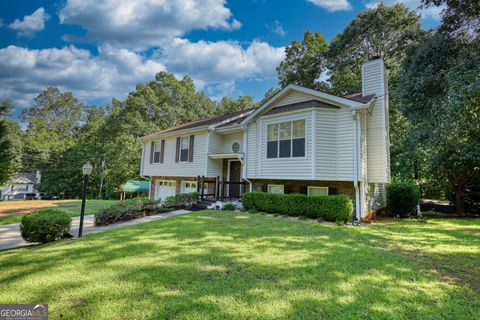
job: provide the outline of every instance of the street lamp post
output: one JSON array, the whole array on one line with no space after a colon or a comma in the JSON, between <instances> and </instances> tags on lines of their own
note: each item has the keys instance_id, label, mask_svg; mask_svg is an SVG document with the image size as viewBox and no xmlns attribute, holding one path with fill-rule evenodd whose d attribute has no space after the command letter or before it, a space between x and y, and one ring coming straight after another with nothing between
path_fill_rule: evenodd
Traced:
<instances>
[{"instance_id":1,"label":"street lamp post","mask_svg":"<svg viewBox=\"0 0 480 320\"><path fill-rule=\"evenodd\" d=\"M88 187L88 177L93 169L92 165L88 162L82 167L84 178L84 186L82 200L81 211L79 229L78 238L82 237L83 228L84 216L86 200L86 196Z\"/></svg>"}]
</instances>

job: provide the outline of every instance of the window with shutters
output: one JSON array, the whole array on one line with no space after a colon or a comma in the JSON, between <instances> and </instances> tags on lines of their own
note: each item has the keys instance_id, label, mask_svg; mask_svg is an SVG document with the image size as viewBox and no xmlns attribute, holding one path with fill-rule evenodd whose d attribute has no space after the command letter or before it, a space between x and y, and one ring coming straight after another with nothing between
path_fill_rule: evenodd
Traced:
<instances>
[{"instance_id":1,"label":"window with shutters","mask_svg":"<svg viewBox=\"0 0 480 320\"><path fill-rule=\"evenodd\" d=\"M181 138L180 147L180 162L188 162L189 151L190 145L190 138L188 137L183 137Z\"/></svg>"},{"instance_id":2,"label":"window with shutters","mask_svg":"<svg viewBox=\"0 0 480 320\"><path fill-rule=\"evenodd\" d=\"M160 163L161 155L161 141L155 141L153 145L153 163Z\"/></svg>"},{"instance_id":3,"label":"window with shutters","mask_svg":"<svg viewBox=\"0 0 480 320\"><path fill-rule=\"evenodd\" d=\"M294 121L284 122L276 124L271 124L267 126L267 158L282 158L305 157L305 120L296 120Z\"/></svg>"}]
</instances>

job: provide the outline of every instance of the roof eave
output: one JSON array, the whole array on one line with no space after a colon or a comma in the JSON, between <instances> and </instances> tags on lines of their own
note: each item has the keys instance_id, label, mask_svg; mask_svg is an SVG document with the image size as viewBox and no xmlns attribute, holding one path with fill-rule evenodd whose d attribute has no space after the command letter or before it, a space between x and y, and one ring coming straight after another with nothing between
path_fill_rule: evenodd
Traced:
<instances>
[{"instance_id":1,"label":"roof eave","mask_svg":"<svg viewBox=\"0 0 480 320\"><path fill-rule=\"evenodd\" d=\"M313 96L320 101L334 105L342 108L357 109L361 109L368 108L370 103L366 104L345 98L336 96L326 93L304 87L298 85L290 84L285 87L265 102L258 108L247 117L238 124L242 125L246 125L253 119L269 106L285 94L290 90L294 90L302 92Z\"/></svg>"}]
</instances>

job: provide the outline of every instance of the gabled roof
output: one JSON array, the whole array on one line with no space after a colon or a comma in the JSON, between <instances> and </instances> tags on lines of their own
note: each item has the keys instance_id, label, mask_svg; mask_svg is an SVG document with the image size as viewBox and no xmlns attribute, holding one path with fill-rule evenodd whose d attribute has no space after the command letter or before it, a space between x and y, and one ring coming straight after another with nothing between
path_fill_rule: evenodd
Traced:
<instances>
[{"instance_id":1,"label":"gabled roof","mask_svg":"<svg viewBox=\"0 0 480 320\"><path fill-rule=\"evenodd\" d=\"M265 102L241 122L241 125L245 125L263 113L268 112L268 108L278 101L284 96L291 91L296 91L313 96L317 100L326 104L342 108L349 108L353 110L360 109L364 109L368 108L373 97L362 97L362 99L357 95L353 97L341 97L322 92L297 85L293 84L290 84L278 92ZM367 103L363 101L368 99Z\"/></svg>"},{"instance_id":2,"label":"gabled roof","mask_svg":"<svg viewBox=\"0 0 480 320\"><path fill-rule=\"evenodd\" d=\"M233 123L237 121L240 121L250 114L255 109L251 109L247 110L243 110L237 111L223 115L210 117L208 118L189 122L173 127L151 134L142 137L141 139L149 139L164 135L170 133L183 131L191 129L199 129L203 127L208 128L209 126L222 125L222 126L227 123Z\"/></svg>"},{"instance_id":3,"label":"gabled roof","mask_svg":"<svg viewBox=\"0 0 480 320\"><path fill-rule=\"evenodd\" d=\"M367 103L371 101L375 96L374 94L371 94L363 97L361 92L356 92L358 93L353 93L341 96L344 98L352 100L358 102L363 103Z\"/></svg>"},{"instance_id":4,"label":"gabled roof","mask_svg":"<svg viewBox=\"0 0 480 320\"><path fill-rule=\"evenodd\" d=\"M224 131L242 126L261 114L271 114L314 107L333 108L349 108L353 110L360 109L365 109L369 107L375 96L375 95L362 96L361 93L357 93L341 96L337 96L311 89L297 85L292 84L285 87L267 100L259 107L255 109L237 111L223 115L198 120L186 123L144 136L141 140L153 139L161 136L193 130L207 129L212 130L220 129ZM273 109L267 109L291 91L298 91L313 97L309 100L276 107Z\"/></svg>"},{"instance_id":5,"label":"gabled roof","mask_svg":"<svg viewBox=\"0 0 480 320\"><path fill-rule=\"evenodd\" d=\"M21 172L14 174L14 175L12 179L13 184L37 184L38 182L37 176L36 173L32 172Z\"/></svg>"}]
</instances>

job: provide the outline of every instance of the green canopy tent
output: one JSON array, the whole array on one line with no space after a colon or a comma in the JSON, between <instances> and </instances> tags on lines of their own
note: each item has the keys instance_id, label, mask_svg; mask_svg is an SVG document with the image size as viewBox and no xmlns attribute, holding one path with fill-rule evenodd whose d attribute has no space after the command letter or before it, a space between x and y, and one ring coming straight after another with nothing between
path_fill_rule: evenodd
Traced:
<instances>
[{"instance_id":1,"label":"green canopy tent","mask_svg":"<svg viewBox=\"0 0 480 320\"><path fill-rule=\"evenodd\" d=\"M122 187L121 192L122 190L121 196L121 200L125 199L126 192L127 193L134 193L136 192L138 197L141 193L146 193L148 196L149 188L149 181L145 181L145 180L141 181L129 180Z\"/></svg>"}]
</instances>

